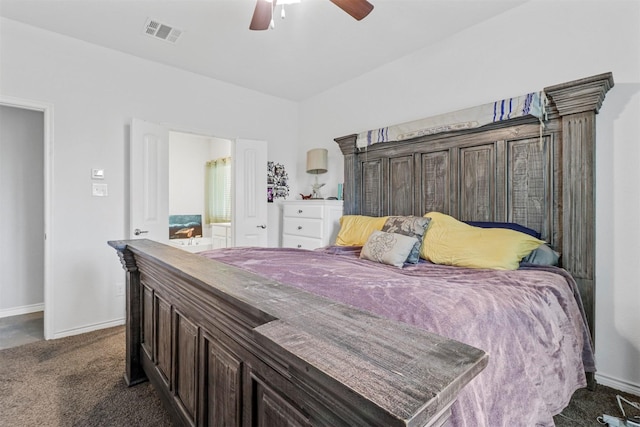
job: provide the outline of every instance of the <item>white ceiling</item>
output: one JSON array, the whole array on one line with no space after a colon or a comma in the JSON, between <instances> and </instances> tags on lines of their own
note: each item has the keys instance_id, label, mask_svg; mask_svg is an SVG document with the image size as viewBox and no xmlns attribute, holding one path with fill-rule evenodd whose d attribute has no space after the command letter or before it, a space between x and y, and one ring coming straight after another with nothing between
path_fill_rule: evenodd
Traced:
<instances>
[{"instance_id":1,"label":"white ceiling","mask_svg":"<svg viewBox=\"0 0 640 427\"><path fill-rule=\"evenodd\" d=\"M306 0L286 8L287 19L275 18L275 30L253 31L248 30L256 0L175 0L171 1L143 0L0 0L0 16L140 57L290 100L300 101L432 44L521 4L527 0L368 0L376 7L363 21L356 21L328 0ZM176 44L154 39L143 33L148 17L185 31Z\"/></svg>"}]
</instances>

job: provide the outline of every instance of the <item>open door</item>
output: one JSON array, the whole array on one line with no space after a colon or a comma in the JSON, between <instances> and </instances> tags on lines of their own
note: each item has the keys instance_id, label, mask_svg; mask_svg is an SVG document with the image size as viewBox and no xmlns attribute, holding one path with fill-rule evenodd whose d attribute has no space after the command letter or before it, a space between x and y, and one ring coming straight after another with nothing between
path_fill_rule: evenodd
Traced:
<instances>
[{"instance_id":1,"label":"open door","mask_svg":"<svg viewBox=\"0 0 640 427\"><path fill-rule=\"evenodd\" d=\"M267 142L263 141L236 139L232 145L232 232L233 246L252 246L267 247Z\"/></svg>"},{"instance_id":2,"label":"open door","mask_svg":"<svg viewBox=\"0 0 640 427\"><path fill-rule=\"evenodd\" d=\"M130 210L129 239L146 238L161 242L168 242L169 238L169 130L158 124L147 122L134 118L131 123L130 136Z\"/></svg>"},{"instance_id":3,"label":"open door","mask_svg":"<svg viewBox=\"0 0 640 427\"><path fill-rule=\"evenodd\" d=\"M169 130L164 126L134 118L131 123L130 140L130 204L129 239L144 238L166 243L169 239ZM232 144L231 154L232 160L232 246L267 246L267 142L263 141L237 139Z\"/></svg>"}]
</instances>

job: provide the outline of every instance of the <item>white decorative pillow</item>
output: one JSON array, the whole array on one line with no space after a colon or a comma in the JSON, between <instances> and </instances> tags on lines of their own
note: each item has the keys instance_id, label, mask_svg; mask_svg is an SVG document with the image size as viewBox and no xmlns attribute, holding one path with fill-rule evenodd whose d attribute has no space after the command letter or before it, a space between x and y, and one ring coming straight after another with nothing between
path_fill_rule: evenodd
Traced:
<instances>
[{"instance_id":1,"label":"white decorative pillow","mask_svg":"<svg viewBox=\"0 0 640 427\"><path fill-rule=\"evenodd\" d=\"M381 231L374 231L368 238L361 251L360 258L378 262L402 268L418 239L417 238L394 233L390 233Z\"/></svg>"}]
</instances>

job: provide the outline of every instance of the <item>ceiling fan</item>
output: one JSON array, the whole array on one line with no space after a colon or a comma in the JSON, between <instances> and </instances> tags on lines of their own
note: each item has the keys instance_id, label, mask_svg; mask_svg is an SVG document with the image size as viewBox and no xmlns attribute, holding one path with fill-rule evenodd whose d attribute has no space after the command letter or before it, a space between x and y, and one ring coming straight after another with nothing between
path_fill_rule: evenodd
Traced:
<instances>
[{"instance_id":1,"label":"ceiling fan","mask_svg":"<svg viewBox=\"0 0 640 427\"><path fill-rule=\"evenodd\" d=\"M276 6L279 0L256 0L256 5L250 26L250 30L265 30L269 28L271 24L273 16L273 10ZM373 10L374 6L366 0L329 0L358 21L365 17ZM285 1L281 1L281 3L285 3Z\"/></svg>"}]
</instances>

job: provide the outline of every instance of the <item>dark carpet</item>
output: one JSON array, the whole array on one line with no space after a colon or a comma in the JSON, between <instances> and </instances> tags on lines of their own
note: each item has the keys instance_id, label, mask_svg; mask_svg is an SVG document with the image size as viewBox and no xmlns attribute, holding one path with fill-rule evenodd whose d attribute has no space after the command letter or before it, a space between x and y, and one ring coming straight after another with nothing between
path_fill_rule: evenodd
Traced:
<instances>
[{"instance_id":1,"label":"dark carpet","mask_svg":"<svg viewBox=\"0 0 640 427\"><path fill-rule=\"evenodd\" d=\"M6 427L45 426L173 426L169 414L162 406L157 394L148 382L130 388L126 386L123 379L125 350L124 327L116 327L61 339L38 342L0 351L0 426ZM616 402L616 394L621 394L633 402L638 402L640 398L600 385L595 392L580 390L576 392L569 406L555 420L557 426L600 426L595 418L605 413L616 416L621 415ZM640 411L624 406L630 416Z\"/></svg>"},{"instance_id":2,"label":"dark carpet","mask_svg":"<svg viewBox=\"0 0 640 427\"><path fill-rule=\"evenodd\" d=\"M127 387L123 379L125 350L124 327L117 327L50 341L42 341L0 351L0 427L51 426L172 426L172 421L149 382L133 387Z\"/></svg>"},{"instance_id":3,"label":"dark carpet","mask_svg":"<svg viewBox=\"0 0 640 427\"><path fill-rule=\"evenodd\" d=\"M602 385L598 385L595 391L589 391L585 389L581 389L575 392L568 407L564 409L562 413L554 418L557 427L592 426L602 427L603 425L597 422L596 418L606 414L617 417L623 417L617 402L616 395L620 395L632 402L640 402L640 397L619 391ZM640 414L640 410L634 408L623 402L623 407L627 416L636 415Z\"/></svg>"}]
</instances>

